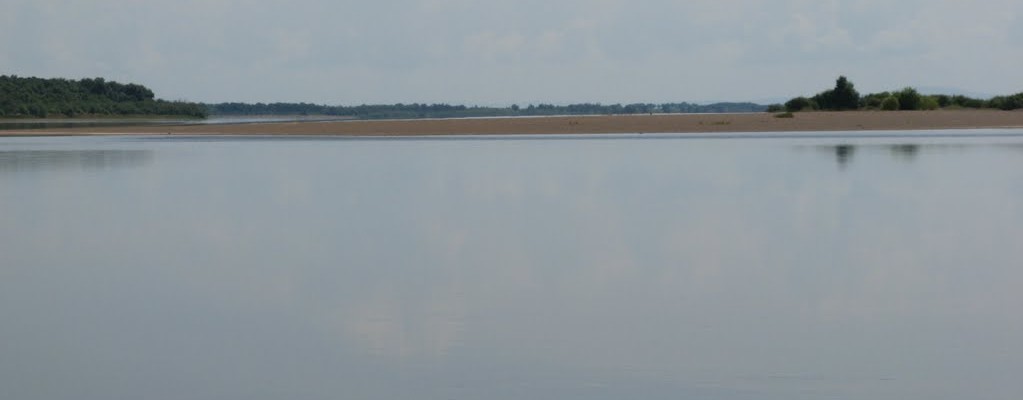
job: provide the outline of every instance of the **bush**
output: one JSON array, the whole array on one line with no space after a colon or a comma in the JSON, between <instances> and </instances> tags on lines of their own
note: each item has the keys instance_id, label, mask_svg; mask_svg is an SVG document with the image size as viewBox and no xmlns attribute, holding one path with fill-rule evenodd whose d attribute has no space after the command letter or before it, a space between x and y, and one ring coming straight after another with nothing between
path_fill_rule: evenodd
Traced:
<instances>
[{"instance_id":1,"label":"bush","mask_svg":"<svg viewBox=\"0 0 1023 400\"><path fill-rule=\"evenodd\" d=\"M1004 110L1012 110L1023 109L1023 93L1019 93L1011 96L997 96L988 101L988 107Z\"/></svg>"},{"instance_id":2,"label":"bush","mask_svg":"<svg viewBox=\"0 0 1023 400\"><path fill-rule=\"evenodd\" d=\"M874 93L866 95L861 98L860 104L861 108L872 109L883 109L883 102L890 97L892 97L892 94L888 92L882 92L880 93Z\"/></svg>"},{"instance_id":3,"label":"bush","mask_svg":"<svg viewBox=\"0 0 1023 400\"><path fill-rule=\"evenodd\" d=\"M41 118L46 118L48 115L48 111L44 105L35 103L28 106L28 114L34 117Z\"/></svg>"},{"instance_id":4,"label":"bush","mask_svg":"<svg viewBox=\"0 0 1023 400\"><path fill-rule=\"evenodd\" d=\"M780 104L772 104L767 106L766 112L771 113L775 113L780 112L785 110L784 106Z\"/></svg>"},{"instance_id":5,"label":"bush","mask_svg":"<svg viewBox=\"0 0 1023 400\"><path fill-rule=\"evenodd\" d=\"M880 105L880 109L887 111L896 111L900 109L900 104L898 98L894 96L890 95L890 96L883 100Z\"/></svg>"},{"instance_id":6,"label":"bush","mask_svg":"<svg viewBox=\"0 0 1023 400\"><path fill-rule=\"evenodd\" d=\"M914 88L908 87L900 91L896 94L900 106L900 110L917 110L921 109L921 105L922 99L919 93Z\"/></svg>"},{"instance_id":7,"label":"bush","mask_svg":"<svg viewBox=\"0 0 1023 400\"><path fill-rule=\"evenodd\" d=\"M192 103L172 103L156 100L151 90L139 84L121 84L100 78L79 80L31 78L20 78L16 76L0 75L0 108L6 116L32 116L36 117L61 116L76 117L82 115L154 114L167 115L196 115L205 113L203 105Z\"/></svg>"},{"instance_id":8,"label":"bush","mask_svg":"<svg viewBox=\"0 0 1023 400\"><path fill-rule=\"evenodd\" d=\"M816 109L817 107L815 102L810 99L801 96L792 99L785 103L785 110L789 112L797 112L802 111L808 109Z\"/></svg>"},{"instance_id":9,"label":"bush","mask_svg":"<svg viewBox=\"0 0 1023 400\"><path fill-rule=\"evenodd\" d=\"M953 105L954 105L966 108L984 108L985 104L984 100L972 98L966 96L960 95L954 95L951 100Z\"/></svg>"},{"instance_id":10,"label":"bush","mask_svg":"<svg viewBox=\"0 0 1023 400\"><path fill-rule=\"evenodd\" d=\"M834 89L823 92L814 97L821 109L832 110L854 110L859 107L860 95L855 89L853 83L849 81L845 76L840 76L837 80Z\"/></svg>"}]
</instances>

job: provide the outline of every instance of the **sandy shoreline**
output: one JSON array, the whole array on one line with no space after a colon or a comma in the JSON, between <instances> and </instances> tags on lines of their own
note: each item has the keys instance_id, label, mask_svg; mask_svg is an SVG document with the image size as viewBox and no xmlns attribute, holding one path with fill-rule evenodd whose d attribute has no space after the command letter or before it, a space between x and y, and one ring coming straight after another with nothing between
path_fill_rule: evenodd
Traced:
<instances>
[{"instance_id":1,"label":"sandy shoreline","mask_svg":"<svg viewBox=\"0 0 1023 400\"><path fill-rule=\"evenodd\" d=\"M941 110L931 111L877 112L873 111L796 113L794 118L777 118L769 113L586 116L462 119L257 123L213 125L91 127L35 130L0 131L0 136L103 135L149 134L154 135L174 134L181 135L320 135L365 136L474 135L642 133L709 133L914 130L1023 128L1023 111L971 110Z\"/></svg>"}]
</instances>

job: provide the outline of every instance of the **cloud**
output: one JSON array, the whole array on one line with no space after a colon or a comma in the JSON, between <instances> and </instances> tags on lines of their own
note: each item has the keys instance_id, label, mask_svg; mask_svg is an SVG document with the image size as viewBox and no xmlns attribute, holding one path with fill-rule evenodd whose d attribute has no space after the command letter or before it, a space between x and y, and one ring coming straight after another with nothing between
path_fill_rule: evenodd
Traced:
<instances>
[{"instance_id":1,"label":"cloud","mask_svg":"<svg viewBox=\"0 0 1023 400\"><path fill-rule=\"evenodd\" d=\"M396 102L449 102L492 103L529 102L735 100L800 93L823 88L840 73L867 87L937 84L998 93L1016 75L1009 66L1023 63L1020 47L1022 5L1009 0L994 0L981 3L859 0L788 0L770 3L748 0L679 2L655 0L641 2L564 0L478 3L464 0L419 0L352 3L311 0L298 2L225 0L160 3L119 0L83 2L13 1L0 18L0 72L27 75L79 77L96 76L141 82L153 87L161 97L214 101L309 101L331 103Z\"/></svg>"}]
</instances>

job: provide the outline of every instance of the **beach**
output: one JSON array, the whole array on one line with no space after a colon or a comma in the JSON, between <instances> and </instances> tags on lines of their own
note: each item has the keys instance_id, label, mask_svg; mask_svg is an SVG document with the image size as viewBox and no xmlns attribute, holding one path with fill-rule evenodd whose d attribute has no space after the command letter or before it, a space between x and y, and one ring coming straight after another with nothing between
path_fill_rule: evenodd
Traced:
<instances>
[{"instance_id":1,"label":"beach","mask_svg":"<svg viewBox=\"0 0 1023 400\"><path fill-rule=\"evenodd\" d=\"M571 134L687 133L862 131L1023 128L1023 112L991 110L884 111L806 112L795 113L791 118L779 118L776 114L764 113L734 114L671 114L492 118L402 120L368 120L309 122L97 127L4 131L0 131L0 136L117 135L135 134L148 135L313 135L368 136Z\"/></svg>"}]
</instances>

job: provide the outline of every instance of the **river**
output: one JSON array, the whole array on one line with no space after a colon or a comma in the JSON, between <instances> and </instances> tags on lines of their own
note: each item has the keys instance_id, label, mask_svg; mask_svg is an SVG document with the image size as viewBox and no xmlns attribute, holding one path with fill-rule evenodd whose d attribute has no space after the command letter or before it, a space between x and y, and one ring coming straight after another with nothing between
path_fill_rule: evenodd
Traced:
<instances>
[{"instance_id":1,"label":"river","mask_svg":"<svg viewBox=\"0 0 1023 400\"><path fill-rule=\"evenodd\" d=\"M395 138L209 137L104 137L0 138L0 398L100 400L147 397L162 399L780 399L1019 399L1023 394L1023 245L1023 130L853 134L737 135L722 138L661 135Z\"/></svg>"}]
</instances>

